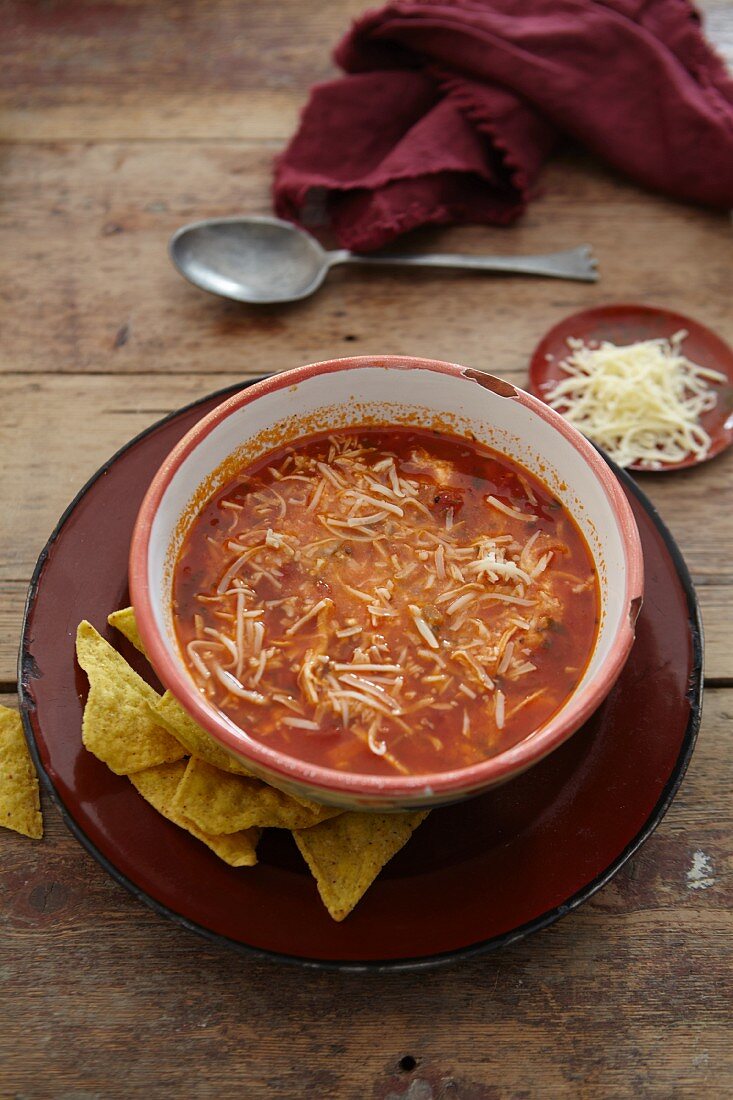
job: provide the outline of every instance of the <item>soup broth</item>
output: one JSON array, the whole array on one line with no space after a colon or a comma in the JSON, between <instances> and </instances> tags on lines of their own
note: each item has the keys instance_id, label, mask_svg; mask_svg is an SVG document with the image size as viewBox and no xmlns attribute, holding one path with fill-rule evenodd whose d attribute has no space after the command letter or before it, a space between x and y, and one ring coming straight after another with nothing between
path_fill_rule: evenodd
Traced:
<instances>
[{"instance_id":1,"label":"soup broth","mask_svg":"<svg viewBox=\"0 0 733 1100\"><path fill-rule=\"evenodd\" d=\"M524 738L552 717L576 687L592 652L598 627L599 593L592 557L575 521L537 478L509 459L471 440L434 432L390 426L347 430L311 436L272 452L236 476L203 507L187 534L174 572L173 617L182 655L201 693L256 740L310 763L363 774L424 774L476 764Z\"/></svg>"}]
</instances>

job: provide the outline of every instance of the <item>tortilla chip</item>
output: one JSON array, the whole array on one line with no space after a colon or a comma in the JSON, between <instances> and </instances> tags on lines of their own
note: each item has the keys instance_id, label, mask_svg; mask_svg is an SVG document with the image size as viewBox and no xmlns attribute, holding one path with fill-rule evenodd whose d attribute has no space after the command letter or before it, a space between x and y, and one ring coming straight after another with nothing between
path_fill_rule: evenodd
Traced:
<instances>
[{"instance_id":1,"label":"tortilla chip","mask_svg":"<svg viewBox=\"0 0 733 1100\"><path fill-rule=\"evenodd\" d=\"M134 647L147 657L146 651L138 630L133 607L128 607L114 612L109 615L107 620L108 624L114 627L128 639Z\"/></svg>"},{"instance_id":2,"label":"tortilla chip","mask_svg":"<svg viewBox=\"0 0 733 1100\"><path fill-rule=\"evenodd\" d=\"M221 770L247 776L253 776L250 771L217 745L213 738L194 721L170 692L166 691L162 697L158 698L152 706L154 718L178 740L189 753Z\"/></svg>"},{"instance_id":3,"label":"tortilla chip","mask_svg":"<svg viewBox=\"0 0 733 1100\"><path fill-rule=\"evenodd\" d=\"M34 839L40 839L43 834L43 823L41 814L38 781L23 732L21 717L17 711L0 705L0 825Z\"/></svg>"},{"instance_id":4,"label":"tortilla chip","mask_svg":"<svg viewBox=\"0 0 733 1100\"><path fill-rule=\"evenodd\" d=\"M337 809L311 802L305 807L284 793L256 779L222 772L204 761L191 757L176 795L173 806L207 833L228 834L255 826L294 829L307 829L342 812Z\"/></svg>"},{"instance_id":5,"label":"tortilla chip","mask_svg":"<svg viewBox=\"0 0 733 1100\"><path fill-rule=\"evenodd\" d=\"M186 768L183 760L146 769L130 776L130 780L141 795L160 813L175 824L185 829L208 847L225 862L234 867L253 866L257 863L256 848L260 833L258 829L249 829L223 836L210 834L201 830L174 806L175 795Z\"/></svg>"},{"instance_id":6,"label":"tortilla chip","mask_svg":"<svg viewBox=\"0 0 733 1100\"><path fill-rule=\"evenodd\" d=\"M88 622L84 621L78 626L76 646L79 664L87 672L90 688L82 725L82 739L85 747L117 774L127 775L153 766L178 760L186 755L178 741L154 721L148 708L158 700L159 696L98 633Z\"/></svg>"},{"instance_id":7,"label":"tortilla chip","mask_svg":"<svg viewBox=\"0 0 733 1100\"><path fill-rule=\"evenodd\" d=\"M162 697L153 705L152 710L154 716L184 747L190 754L220 770L256 779L253 772L217 745L213 738L195 722L170 692L166 691ZM311 812L317 804L301 796L284 792L288 797ZM269 779L267 786L275 786Z\"/></svg>"},{"instance_id":8,"label":"tortilla chip","mask_svg":"<svg viewBox=\"0 0 733 1100\"><path fill-rule=\"evenodd\" d=\"M352 910L388 861L402 848L429 811L408 813L370 813L348 812L308 830L294 830L293 835L299 849L315 878L319 894L331 917L337 921L343 920Z\"/></svg>"}]
</instances>

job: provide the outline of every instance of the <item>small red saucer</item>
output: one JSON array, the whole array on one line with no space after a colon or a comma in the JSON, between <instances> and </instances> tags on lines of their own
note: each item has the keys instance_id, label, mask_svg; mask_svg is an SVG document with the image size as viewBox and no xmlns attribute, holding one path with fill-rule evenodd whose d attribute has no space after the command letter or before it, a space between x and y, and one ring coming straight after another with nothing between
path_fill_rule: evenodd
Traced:
<instances>
[{"instance_id":1,"label":"small red saucer","mask_svg":"<svg viewBox=\"0 0 733 1100\"><path fill-rule=\"evenodd\" d=\"M500 947L549 924L579 905L609 880L659 823L675 793L688 763L699 724L702 683L702 642L698 608L687 570L669 533L628 476L618 472L639 526L645 559L645 599L631 656L615 688L592 718L562 747L520 777L477 799L434 811L343 923L334 924L319 901L314 883L287 831L267 830L260 847L257 868L230 868L190 835L163 818L141 799L127 779L116 776L81 746L81 722L88 682L74 660L76 624L86 617L154 684L154 678L142 657L105 623L109 611L127 605L127 556L134 519L153 472L187 429L232 391L224 391L177 412L132 441L99 471L65 512L39 560L29 591L20 655L20 698L27 736L41 777L72 832L117 881L161 914L213 940L244 952L305 965L358 970L427 967Z\"/></svg>"},{"instance_id":2,"label":"small red saucer","mask_svg":"<svg viewBox=\"0 0 733 1100\"><path fill-rule=\"evenodd\" d=\"M634 304L615 304L586 310L570 315L552 328L542 339L532 355L529 370L529 392L544 401L559 380L566 376L558 364L568 355L568 338L577 338L586 343L608 341L618 345L656 338L669 338L682 329L688 332L683 349L688 358L704 367L721 372L728 378L728 383L716 387L718 398L716 405L701 417L701 422L711 439L711 447L704 460L691 456L677 463L653 471L638 463L628 467L636 472L657 473L675 471L708 461L733 444L733 350L716 334L692 318L660 308Z\"/></svg>"}]
</instances>

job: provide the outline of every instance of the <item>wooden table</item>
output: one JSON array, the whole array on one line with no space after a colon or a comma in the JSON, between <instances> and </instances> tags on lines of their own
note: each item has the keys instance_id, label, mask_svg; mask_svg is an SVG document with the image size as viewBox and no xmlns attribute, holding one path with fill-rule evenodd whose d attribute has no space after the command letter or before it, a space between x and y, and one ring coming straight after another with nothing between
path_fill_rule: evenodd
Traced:
<instances>
[{"instance_id":1,"label":"wooden table","mask_svg":"<svg viewBox=\"0 0 733 1100\"><path fill-rule=\"evenodd\" d=\"M364 0L260 4L252 0L121 0L30 3L6 0L0 45L2 82L0 259L3 312L0 389L0 688L3 702L14 705L16 649L25 589L37 555L64 506L98 465L131 436L170 410L237 379L341 354L388 352L424 354L486 368L523 382L529 351L544 330L569 311L607 301L636 300L688 311L733 342L733 233L729 218L646 194L589 158L570 153L555 159L543 174L544 194L514 229L463 228L426 236L419 243L466 251L543 251L590 240L600 259L603 280L595 286L548 281L360 271L336 272L316 299L290 307L259 311L206 297L180 280L166 257L166 240L178 224L205 216L268 211L272 158L293 129L309 84L330 74L329 49ZM523 944L455 968L417 975L359 977L297 970L243 959L186 934L133 901L73 840L49 804L43 843L0 834L1 1095L31 1097L163 1096L493 1098L543 1096L720 1096L733 1094L731 1007L733 716L733 455L732 450L709 466L682 475L643 477L643 486L678 539L698 586L707 632L707 692L702 732L687 779L663 824L634 860L582 910ZM709 33L733 57L733 2L708 0Z\"/></svg>"}]
</instances>

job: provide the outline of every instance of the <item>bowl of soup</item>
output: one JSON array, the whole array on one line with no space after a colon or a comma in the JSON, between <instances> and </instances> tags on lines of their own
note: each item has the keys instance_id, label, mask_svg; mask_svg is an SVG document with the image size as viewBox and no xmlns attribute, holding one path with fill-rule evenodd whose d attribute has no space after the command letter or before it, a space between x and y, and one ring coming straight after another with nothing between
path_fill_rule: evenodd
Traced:
<instances>
[{"instance_id":1,"label":"bowl of soup","mask_svg":"<svg viewBox=\"0 0 733 1100\"><path fill-rule=\"evenodd\" d=\"M581 435L541 401L497 377L457 365L412 357L354 357L306 366L262 380L223 402L184 437L157 471L139 513L130 550L130 587L140 633L160 679L207 734L257 776L294 794L352 809L416 809L464 799L512 778L555 749L580 727L611 689L628 655L642 598L643 566L639 536L628 502L608 464Z\"/></svg>"}]
</instances>

